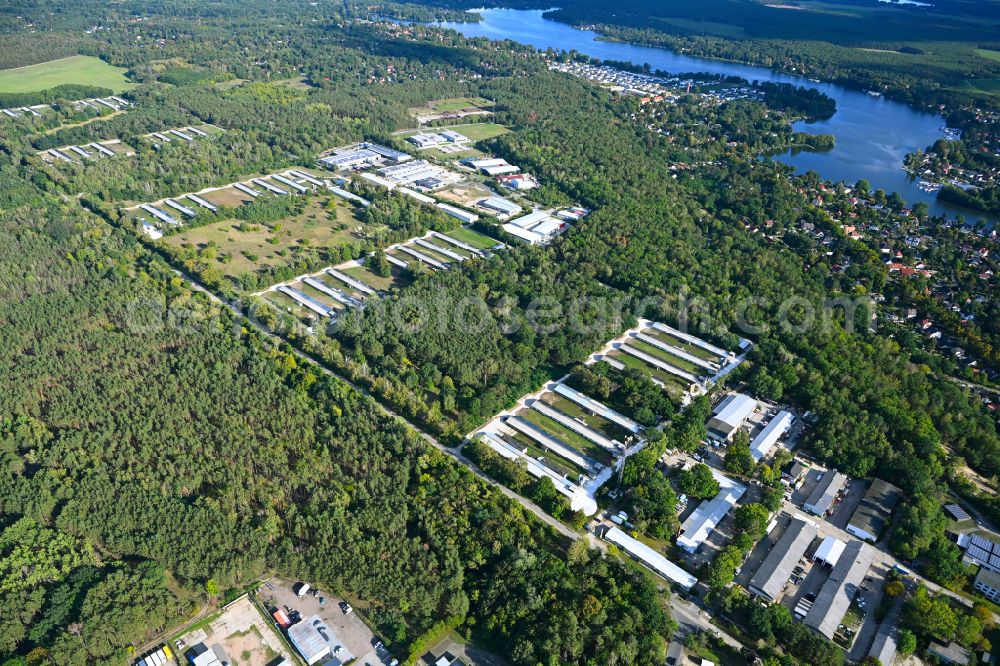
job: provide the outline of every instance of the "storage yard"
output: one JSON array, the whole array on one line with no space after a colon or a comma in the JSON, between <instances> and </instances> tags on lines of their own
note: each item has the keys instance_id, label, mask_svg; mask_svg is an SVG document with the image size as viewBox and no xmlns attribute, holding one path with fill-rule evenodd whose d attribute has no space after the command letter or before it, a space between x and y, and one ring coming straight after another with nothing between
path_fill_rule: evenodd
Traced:
<instances>
[{"instance_id":1,"label":"storage yard","mask_svg":"<svg viewBox=\"0 0 1000 666\"><path fill-rule=\"evenodd\" d=\"M246 594L226 606L215 616L205 623L200 623L198 628L182 633L173 640L176 654L183 657L184 662L202 666L220 666L225 663L242 666L267 666L282 658L292 663L293 658L290 650L277 632L272 622L265 618L251 599Z\"/></svg>"}]
</instances>

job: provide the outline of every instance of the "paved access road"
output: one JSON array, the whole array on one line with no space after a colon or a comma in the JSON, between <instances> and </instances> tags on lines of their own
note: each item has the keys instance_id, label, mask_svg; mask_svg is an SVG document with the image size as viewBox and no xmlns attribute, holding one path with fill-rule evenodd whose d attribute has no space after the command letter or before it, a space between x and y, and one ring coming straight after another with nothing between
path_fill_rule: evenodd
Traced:
<instances>
[{"instance_id":1,"label":"paved access road","mask_svg":"<svg viewBox=\"0 0 1000 666\"><path fill-rule=\"evenodd\" d=\"M607 543L589 533L581 534L548 514L536 504L495 481L487 475L458 449L454 449L443 444L435 438L376 399L367 390L331 369L320 360L292 346L293 353L299 358L314 366L327 375L342 381L361 393L372 398L383 412L407 425L428 443L463 464L479 477L522 505L530 513L565 537L575 540L586 538L588 546L607 552ZM711 623L710 616L692 603L684 600L674 593L670 595L671 610L679 624L686 624L715 635L737 650L743 647L739 641ZM181 277L195 290L205 294L215 303L229 309L236 317L252 326L257 332L279 343L288 343L285 339L245 315L236 304L224 301L184 272L174 269L175 273Z\"/></svg>"},{"instance_id":2,"label":"paved access road","mask_svg":"<svg viewBox=\"0 0 1000 666\"><path fill-rule=\"evenodd\" d=\"M332 369L321 360L289 344L295 355L327 375L347 384L360 393L372 399L384 413L402 422L412 429L423 439L434 447L462 463L482 479L522 505L527 510L561 534L569 538L579 539L582 535L547 513L536 504L495 481L487 475L458 449L446 446L433 436L421 430L418 426L397 413L377 399L365 388L355 383ZM288 343L285 339L243 313L236 304L225 301L203 286L189 275L174 268L175 273L187 282L191 288L206 295L215 303L228 309L241 320L251 326L259 333L279 343ZM603 542L590 540L599 544L603 548Z\"/></svg>"}]
</instances>

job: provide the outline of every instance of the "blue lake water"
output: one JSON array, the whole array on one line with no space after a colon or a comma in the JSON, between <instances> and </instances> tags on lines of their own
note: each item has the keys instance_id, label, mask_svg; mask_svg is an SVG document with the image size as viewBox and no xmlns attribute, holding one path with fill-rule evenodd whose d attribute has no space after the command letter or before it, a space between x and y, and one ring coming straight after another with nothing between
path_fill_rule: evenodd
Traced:
<instances>
[{"instance_id":1,"label":"blue lake water","mask_svg":"<svg viewBox=\"0 0 1000 666\"><path fill-rule=\"evenodd\" d=\"M604 41L593 31L579 30L558 22L544 19L540 10L487 9L478 11L485 19L478 23L438 23L443 27L453 29L467 36L509 39L541 49L574 50L595 58L630 62L673 73L702 72L739 76L749 80L790 83L819 90L837 101L837 112L829 119L812 123L796 123L796 130L813 133L831 134L836 137L836 148L822 153L801 152L779 155L774 158L793 166L799 174L812 169L826 179L852 184L862 178L887 192L898 192L907 203L927 202L933 214L954 216L961 213L971 222L986 215L937 201L935 194L922 191L903 168L903 158L909 152L925 148L944 135L940 129L946 124L941 116L914 110L907 105L828 83L816 83L805 78L776 72L760 67L688 56L665 49Z\"/></svg>"}]
</instances>

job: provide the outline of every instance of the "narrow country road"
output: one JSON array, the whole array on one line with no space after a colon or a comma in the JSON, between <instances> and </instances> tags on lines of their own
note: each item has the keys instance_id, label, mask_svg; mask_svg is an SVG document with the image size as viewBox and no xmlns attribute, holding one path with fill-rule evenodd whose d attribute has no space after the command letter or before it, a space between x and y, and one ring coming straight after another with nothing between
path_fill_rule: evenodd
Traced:
<instances>
[{"instance_id":1,"label":"narrow country road","mask_svg":"<svg viewBox=\"0 0 1000 666\"><path fill-rule=\"evenodd\" d=\"M415 431L424 441L463 464L484 481L515 501L541 521L569 539L578 540L584 537L589 546L607 553L607 543L589 533L579 533L550 515L533 502L492 479L458 449L454 449L443 444L434 437L388 407L376 398L367 390L331 369L319 359L291 345L294 354L299 358L316 367L325 374L347 384L357 391L373 400L385 414L399 420ZM738 651L744 646L734 637L712 624L710 616L692 603L681 598L676 594L670 594L671 612L681 628L685 625L696 628L716 636ZM203 286L196 280L182 271L170 268L195 291L203 293L214 303L230 310L236 317L252 326L259 333L278 343L288 343L285 339L247 316L235 305L225 301Z\"/></svg>"},{"instance_id":2,"label":"narrow country road","mask_svg":"<svg viewBox=\"0 0 1000 666\"><path fill-rule=\"evenodd\" d=\"M519 503L538 518L564 536L573 539L579 539L582 535L547 513L536 504L492 479L460 451L447 446L381 402L366 389L333 370L319 359L295 347L290 345L296 356L314 366L327 375L347 384L360 393L372 399L384 413L403 422L428 443L463 464L485 481ZM257 332L279 343L288 343L285 339L247 316L235 305L225 301L180 270L172 269L174 273L186 281L191 288L206 295L213 303L227 308L236 316L253 327ZM590 539L591 544L605 549L603 542L595 539Z\"/></svg>"}]
</instances>

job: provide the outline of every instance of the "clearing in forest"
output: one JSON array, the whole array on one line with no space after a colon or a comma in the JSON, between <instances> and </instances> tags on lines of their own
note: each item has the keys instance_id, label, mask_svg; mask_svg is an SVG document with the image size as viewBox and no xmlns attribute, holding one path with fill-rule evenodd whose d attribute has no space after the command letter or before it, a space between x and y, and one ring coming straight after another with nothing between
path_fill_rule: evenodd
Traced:
<instances>
[{"instance_id":1,"label":"clearing in forest","mask_svg":"<svg viewBox=\"0 0 1000 666\"><path fill-rule=\"evenodd\" d=\"M96 57L78 55L33 65L0 71L0 93L24 93L44 90L65 84L91 85L112 89L117 94L135 86L125 78L125 69L110 65Z\"/></svg>"}]
</instances>

